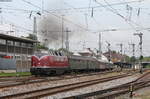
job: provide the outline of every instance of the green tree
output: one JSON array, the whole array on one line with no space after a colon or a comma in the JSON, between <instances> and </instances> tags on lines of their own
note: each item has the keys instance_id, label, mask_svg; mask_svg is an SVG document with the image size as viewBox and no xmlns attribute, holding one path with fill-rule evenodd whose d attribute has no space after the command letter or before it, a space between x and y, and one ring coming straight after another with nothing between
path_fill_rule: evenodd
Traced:
<instances>
[{"instance_id":1,"label":"green tree","mask_svg":"<svg viewBox=\"0 0 150 99\"><path fill-rule=\"evenodd\" d=\"M125 56L125 60L126 62L130 62L130 57L129 56Z\"/></svg>"},{"instance_id":2,"label":"green tree","mask_svg":"<svg viewBox=\"0 0 150 99\"><path fill-rule=\"evenodd\" d=\"M143 57L142 61L150 61L150 57Z\"/></svg>"},{"instance_id":3,"label":"green tree","mask_svg":"<svg viewBox=\"0 0 150 99\"><path fill-rule=\"evenodd\" d=\"M130 59L130 62L136 62L136 59L133 55Z\"/></svg>"},{"instance_id":4,"label":"green tree","mask_svg":"<svg viewBox=\"0 0 150 99\"><path fill-rule=\"evenodd\" d=\"M36 48L37 46L37 49L43 49L48 50L49 48L41 44L37 44Z\"/></svg>"}]
</instances>

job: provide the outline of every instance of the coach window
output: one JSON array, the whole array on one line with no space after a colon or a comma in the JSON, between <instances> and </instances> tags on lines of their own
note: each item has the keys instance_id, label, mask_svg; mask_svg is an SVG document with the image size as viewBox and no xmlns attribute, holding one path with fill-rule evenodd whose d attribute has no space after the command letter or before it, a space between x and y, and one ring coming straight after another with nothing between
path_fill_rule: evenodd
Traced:
<instances>
[{"instance_id":1,"label":"coach window","mask_svg":"<svg viewBox=\"0 0 150 99\"><path fill-rule=\"evenodd\" d=\"M6 44L6 40L2 39L0 39L0 44Z\"/></svg>"}]
</instances>

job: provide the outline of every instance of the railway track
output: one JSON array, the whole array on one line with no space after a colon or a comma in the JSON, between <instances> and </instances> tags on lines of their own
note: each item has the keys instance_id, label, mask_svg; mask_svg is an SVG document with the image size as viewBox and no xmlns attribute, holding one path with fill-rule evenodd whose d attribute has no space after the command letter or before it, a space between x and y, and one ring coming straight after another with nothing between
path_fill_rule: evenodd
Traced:
<instances>
[{"instance_id":1,"label":"railway track","mask_svg":"<svg viewBox=\"0 0 150 99\"><path fill-rule=\"evenodd\" d=\"M26 77L18 77L20 78L15 77L6 79L7 78L0 78L0 88L13 87L26 84L41 83L43 82L54 81L68 79L78 78L80 77L89 76L100 75L104 74L103 75L110 73L117 72L115 71L108 71L104 72L93 73L83 74L79 74L65 75L60 76L46 77L36 77L32 76Z\"/></svg>"},{"instance_id":2,"label":"railway track","mask_svg":"<svg viewBox=\"0 0 150 99\"><path fill-rule=\"evenodd\" d=\"M99 91L92 93L84 94L76 96L68 97L65 99L81 99L93 96L96 96L96 98L101 99L113 99L113 98L122 94L130 93L130 89L131 85L134 86L134 91L139 89L142 88L149 86L150 86L150 81L146 81L144 82L139 82L132 84L130 83L119 86L112 88L104 90Z\"/></svg>"},{"instance_id":3,"label":"railway track","mask_svg":"<svg viewBox=\"0 0 150 99\"><path fill-rule=\"evenodd\" d=\"M127 69L127 70L120 71L118 70L107 71L99 72L88 73L78 74L73 74L61 75L61 77L70 76L75 76L79 77L86 76L91 76L89 75L93 76L92 75L102 74L116 72L124 72L129 73L134 72L138 72L138 70ZM33 77L36 78L33 76L3 76L1 77L0 75L0 82L5 81L18 80L31 79L33 79ZM56 77L57 75L53 76L51 77ZM144 71L148 70L149 69L145 69ZM35 77L38 78L43 78L41 77Z\"/></svg>"},{"instance_id":4,"label":"railway track","mask_svg":"<svg viewBox=\"0 0 150 99\"><path fill-rule=\"evenodd\" d=\"M58 77L59 76L49 77L36 77L32 76L24 77L6 77L6 78L4 77L0 78L0 88L6 88L13 87L26 84L40 83L44 82L55 81L59 80L70 79L82 77L86 76L89 77L87 76L100 75L104 75L109 73L118 72L115 70L111 71L108 71L95 73L81 74L65 75L60 76ZM125 70L126 71L121 71L128 74L131 73L129 74L133 73L137 73L139 71Z\"/></svg>"},{"instance_id":5,"label":"railway track","mask_svg":"<svg viewBox=\"0 0 150 99\"><path fill-rule=\"evenodd\" d=\"M12 94L4 96L0 96L0 99L2 98L3 99L12 98L16 99L16 98L20 99L21 98L34 98L46 96L54 94L65 91L67 91L80 88L84 87L88 87L88 86L104 82L110 81L112 80L121 78L129 76L134 74L135 73L137 72L129 72L131 73L127 72L129 73L124 74L111 77L105 78L101 78L93 80L88 81L84 81L76 83L74 83L66 85L61 85L59 86L46 88L37 90L24 92L20 93ZM43 81L39 81L27 82L27 84L33 83L37 83L49 81L46 78L45 81L41 80ZM82 77L86 75L75 75L72 77L71 78L78 77L76 78L81 77ZM15 84L11 86L11 85L9 86L5 86L7 87L11 87L20 85L24 85L22 83L20 84ZM99 75L96 73L91 73L93 74L87 74L86 76ZM111 73L112 71L110 72L106 72L98 73L100 74ZM60 78L63 79L67 79L65 78L63 77L64 78ZM69 75L69 78L67 78L68 79L70 79L70 77ZM60 80L60 79L56 79L59 80ZM26 84L25 82L24 84Z\"/></svg>"},{"instance_id":6,"label":"railway track","mask_svg":"<svg viewBox=\"0 0 150 99\"><path fill-rule=\"evenodd\" d=\"M40 77L28 76L18 77L16 76L15 78L14 76L12 77L7 76L9 77L0 77L0 82L10 81L21 82L30 81L31 80L42 79L46 80L44 79L56 80L60 80L64 78L67 79L68 77L68 79L77 77L90 76L101 74L103 74L117 72L132 73L136 73L140 71L136 70L129 70L131 69L127 70L121 71L116 70L108 71L92 73L88 73L87 75L87 73L81 74L73 74L69 75L71 74L67 75L62 75L58 77L59 76L45 77ZM143 70L146 71L150 69L148 69Z\"/></svg>"},{"instance_id":7,"label":"railway track","mask_svg":"<svg viewBox=\"0 0 150 99\"><path fill-rule=\"evenodd\" d=\"M150 86L150 76L150 72L149 72L145 74L139 78L134 81L118 86L111 88L110 88L103 90L98 91L91 93L84 94L75 96L68 97L65 99L81 99L89 97L95 97L99 99L115 99L115 97L120 95L123 94L129 93L132 98L132 96L131 91L133 94L133 91L146 87ZM147 78L148 76L149 78Z\"/></svg>"},{"instance_id":8,"label":"railway track","mask_svg":"<svg viewBox=\"0 0 150 99\"><path fill-rule=\"evenodd\" d=\"M0 80L0 88L4 88L13 87L26 84L40 83L44 82L55 81L59 80L70 79L82 77L87 76L102 75L104 75L110 73L117 72L121 72L117 70L112 70L114 71L108 71L100 72L84 74L73 74L57 76L47 77L36 77L32 76L18 77L8 77L4 78L6 77L1 77ZM129 74L133 73L137 73L139 71L135 70L137 71L129 70L124 70L126 71L121 71L123 74L123 72Z\"/></svg>"},{"instance_id":9,"label":"railway track","mask_svg":"<svg viewBox=\"0 0 150 99\"><path fill-rule=\"evenodd\" d=\"M98 79L85 81L81 82L75 83L64 85L53 87L41 89L32 91L25 92L13 94L11 95L1 96L0 98L4 99L8 99L9 98L14 99L18 98L19 99L26 98L30 98L30 99L34 98L38 98L42 97L47 96L61 92L63 92L76 89L89 86L92 85L104 82L113 80L129 76L131 76L131 73L130 75L128 74L121 74L123 75L119 75L111 77Z\"/></svg>"}]
</instances>

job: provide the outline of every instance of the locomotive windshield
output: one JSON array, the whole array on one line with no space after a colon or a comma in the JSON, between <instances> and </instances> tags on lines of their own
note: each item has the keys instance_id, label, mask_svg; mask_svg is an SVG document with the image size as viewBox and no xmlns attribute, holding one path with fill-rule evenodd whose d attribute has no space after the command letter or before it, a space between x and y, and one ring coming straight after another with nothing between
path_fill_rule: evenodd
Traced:
<instances>
[{"instance_id":1,"label":"locomotive windshield","mask_svg":"<svg viewBox=\"0 0 150 99\"><path fill-rule=\"evenodd\" d=\"M64 56L62 52L54 51L49 51L43 50L39 50L35 52L35 55L40 58L41 57L45 55L49 55L58 56Z\"/></svg>"},{"instance_id":2,"label":"locomotive windshield","mask_svg":"<svg viewBox=\"0 0 150 99\"><path fill-rule=\"evenodd\" d=\"M36 50L35 55L39 58L45 55L48 55L48 51L37 51Z\"/></svg>"}]
</instances>

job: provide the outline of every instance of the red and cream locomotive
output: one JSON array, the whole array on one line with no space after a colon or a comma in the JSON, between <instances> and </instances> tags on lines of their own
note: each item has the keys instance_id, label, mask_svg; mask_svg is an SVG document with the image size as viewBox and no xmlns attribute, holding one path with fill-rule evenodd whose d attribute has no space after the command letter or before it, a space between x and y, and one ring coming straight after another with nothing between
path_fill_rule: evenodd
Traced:
<instances>
[{"instance_id":1,"label":"red and cream locomotive","mask_svg":"<svg viewBox=\"0 0 150 99\"><path fill-rule=\"evenodd\" d=\"M50 51L48 52L41 52L36 53L32 56L31 63L32 61L32 66L30 70L30 71L32 74L33 75L45 75L58 74L62 74L66 72L70 72L75 71L73 72L86 71L95 71L108 70L113 69L113 65L111 63L107 62L103 62L98 60L97 58L93 57L88 57L75 55L67 56L63 54L60 52L54 52Z\"/></svg>"}]
</instances>

